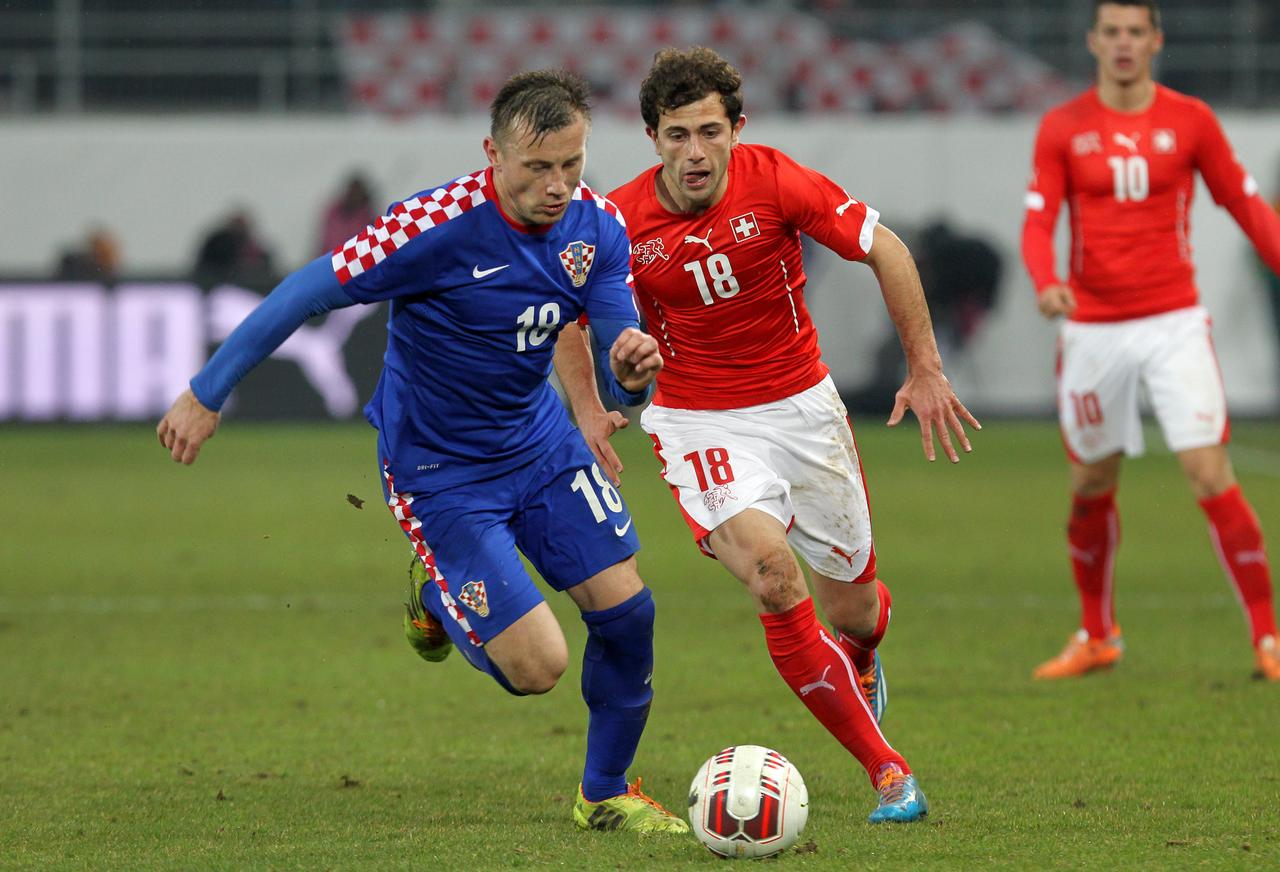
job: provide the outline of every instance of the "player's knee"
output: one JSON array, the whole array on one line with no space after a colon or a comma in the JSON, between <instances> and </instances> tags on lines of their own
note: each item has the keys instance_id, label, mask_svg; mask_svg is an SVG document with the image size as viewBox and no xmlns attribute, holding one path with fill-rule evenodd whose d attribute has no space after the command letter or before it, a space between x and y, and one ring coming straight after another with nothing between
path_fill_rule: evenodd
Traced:
<instances>
[{"instance_id":1,"label":"player's knee","mask_svg":"<svg viewBox=\"0 0 1280 872\"><path fill-rule=\"evenodd\" d=\"M567 668L568 660L567 646L562 637L558 640L551 638L541 639L538 644L528 646L518 653L508 651L502 662L494 660L495 665L500 669L511 688L521 694L535 695L547 693L554 687Z\"/></svg>"},{"instance_id":2,"label":"player's knee","mask_svg":"<svg viewBox=\"0 0 1280 872\"><path fill-rule=\"evenodd\" d=\"M789 547L784 545L767 548L755 556L748 585L753 595L766 612L777 614L788 610L806 598L808 594L803 575L795 558Z\"/></svg>"},{"instance_id":3,"label":"player's knee","mask_svg":"<svg viewBox=\"0 0 1280 872\"><path fill-rule=\"evenodd\" d=\"M1199 500L1209 499L1220 495L1230 489L1236 481L1228 468L1217 467L1206 465L1198 466L1188 467L1186 471L1189 484L1195 498Z\"/></svg>"},{"instance_id":4,"label":"player's knee","mask_svg":"<svg viewBox=\"0 0 1280 872\"><path fill-rule=\"evenodd\" d=\"M824 602L824 610L832 625L846 635L858 638L865 638L875 634L879 616L879 600L875 593L875 585L868 585L850 586L850 595L841 597L833 602ZM862 593L864 589L869 589L872 595L868 597L855 595Z\"/></svg>"},{"instance_id":5,"label":"player's knee","mask_svg":"<svg viewBox=\"0 0 1280 872\"><path fill-rule=\"evenodd\" d=\"M555 687L567 667L567 652L562 657L550 656L542 656L526 660L516 668L504 671L508 681L514 689L523 694L534 695L545 694Z\"/></svg>"}]
</instances>

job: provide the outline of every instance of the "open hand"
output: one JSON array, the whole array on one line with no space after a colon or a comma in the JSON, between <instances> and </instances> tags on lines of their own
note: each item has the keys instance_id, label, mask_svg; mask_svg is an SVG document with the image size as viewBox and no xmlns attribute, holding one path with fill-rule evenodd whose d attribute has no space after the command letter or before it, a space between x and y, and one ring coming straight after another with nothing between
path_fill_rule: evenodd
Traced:
<instances>
[{"instance_id":1,"label":"open hand","mask_svg":"<svg viewBox=\"0 0 1280 872\"><path fill-rule=\"evenodd\" d=\"M919 420L924 454L931 463L936 459L934 440L935 431L946 455L952 463L958 462L959 458L949 435L954 433L965 453L971 452L972 447L963 427L961 418L979 431L982 427L955 395L946 377L939 370L918 375L910 374L895 396L895 404L887 424L891 427L896 426L903 418L907 409L911 409Z\"/></svg>"}]
</instances>

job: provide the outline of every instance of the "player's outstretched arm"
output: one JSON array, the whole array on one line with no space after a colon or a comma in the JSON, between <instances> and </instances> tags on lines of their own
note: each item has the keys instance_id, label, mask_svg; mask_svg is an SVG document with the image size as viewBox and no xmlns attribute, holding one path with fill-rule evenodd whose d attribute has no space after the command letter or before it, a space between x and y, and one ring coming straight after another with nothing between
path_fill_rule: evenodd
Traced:
<instances>
[{"instance_id":1,"label":"player's outstretched arm","mask_svg":"<svg viewBox=\"0 0 1280 872\"><path fill-rule=\"evenodd\" d=\"M157 426L157 435L161 444L170 451L173 461L189 465L195 461L203 443L214 435L220 421L220 413L209 409L202 405L191 390L187 389L176 400Z\"/></svg>"},{"instance_id":2,"label":"player's outstretched arm","mask_svg":"<svg viewBox=\"0 0 1280 872\"><path fill-rule=\"evenodd\" d=\"M911 409L919 421L924 454L930 462L936 459L934 439L935 433L947 457L954 463L960 460L950 438L953 433L966 453L973 450L962 421L977 429L982 427L955 395L944 373L920 279L913 260L907 248L894 233L882 225L876 225L872 247L865 260L876 274L888 311L898 333L908 363L908 376L895 396L895 405L887 424L895 427L903 418L907 409Z\"/></svg>"},{"instance_id":3,"label":"player's outstretched arm","mask_svg":"<svg viewBox=\"0 0 1280 872\"><path fill-rule=\"evenodd\" d=\"M247 373L286 340L309 317L354 304L337 280L327 256L323 256L288 276L237 327L174 403L157 427L157 437L175 461L187 464L194 462L203 443L212 436L218 425L220 409L234 387Z\"/></svg>"},{"instance_id":4,"label":"player's outstretched arm","mask_svg":"<svg viewBox=\"0 0 1280 872\"><path fill-rule=\"evenodd\" d=\"M575 322L565 326L559 335L554 354L555 370L564 389L579 429L605 474L615 486L619 486L623 465L609 442L610 436L629 425L629 420L621 412L605 410L600 398L594 368L594 363L586 331Z\"/></svg>"}]
</instances>

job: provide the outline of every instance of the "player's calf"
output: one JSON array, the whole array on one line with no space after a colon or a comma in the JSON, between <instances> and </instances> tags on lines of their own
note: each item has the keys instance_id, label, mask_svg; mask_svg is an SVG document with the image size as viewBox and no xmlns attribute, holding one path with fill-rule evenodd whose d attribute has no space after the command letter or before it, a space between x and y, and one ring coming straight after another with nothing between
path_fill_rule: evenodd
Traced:
<instances>
[{"instance_id":1,"label":"player's calf","mask_svg":"<svg viewBox=\"0 0 1280 872\"><path fill-rule=\"evenodd\" d=\"M743 579L753 597L764 612L772 614L785 612L809 597L803 574L793 553L785 542L752 555L749 560L750 568Z\"/></svg>"}]
</instances>

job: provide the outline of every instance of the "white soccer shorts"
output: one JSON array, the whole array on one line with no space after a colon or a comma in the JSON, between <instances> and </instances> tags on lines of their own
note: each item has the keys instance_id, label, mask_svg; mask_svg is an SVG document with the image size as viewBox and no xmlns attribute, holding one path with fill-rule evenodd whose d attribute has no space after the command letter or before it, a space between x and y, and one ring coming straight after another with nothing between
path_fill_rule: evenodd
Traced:
<instances>
[{"instance_id":1,"label":"white soccer shorts","mask_svg":"<svg viewBox=\"0 0 1280 872\"><path fill-rule=\"evenodd\" d=\"M1119 452L1138 457L1145 451L1139 408L1139 390L1144 387L1168 447L1174 452L1226 443L1230 429L1222 378L1211 336L1211 320L1204 307L1197 306L1119 322L1064 322L1060 329L1058 371L1058 412L1064 441L1073 462L1094 463Z\"/></svg>"},{"instance_id":2,"label":"white soccer shorts","mask_svg":"<svg viewBox=\"0 0 1280 872\"><path fill-rule=\"evenodd\" d=\"M814 570L835 580L866 582L876 577L870 513L860 462L844 406L829 376L813 387L780 401L732 410L687 410L651 405L641 416L641 426L651 436L667 482L702 551L715 557L707 539L711 531L749 507L765 512L788 528L788 541Z\"/></svg>"}]
</instances>

